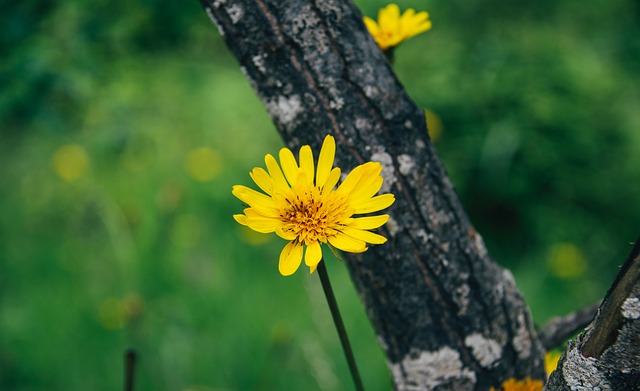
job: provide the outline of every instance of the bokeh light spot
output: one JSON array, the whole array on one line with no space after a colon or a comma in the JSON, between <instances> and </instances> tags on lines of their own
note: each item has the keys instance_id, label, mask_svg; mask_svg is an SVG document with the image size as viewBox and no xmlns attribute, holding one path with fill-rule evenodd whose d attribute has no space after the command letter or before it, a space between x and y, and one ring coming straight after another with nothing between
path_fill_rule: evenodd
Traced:
<instances>
[{"instance_id":1,"label":"bokeh light spot","mask_svg":"<svg viewBox=\"0 0 640 391\"><path fill-rule=\"evenodd\" d=\"M78 145L72 144L59 147L55 152L53 158L53 167L56 174L61 178L67 181L74 181L80 178L87 170L89 163L89 159L87 154L83 148Z\"/></svg>"},{"instance_id":2,"label":"bokeh light spot","mask_svg":"<svg viewBox=\"0 0 640 391\"><path fill-rule=\"evenodd\" d=\"M125 307L122 302L122 301L116 298L108 298L102 302L99 308L98 314L100 322L106 329L113 330L118 330L123 328L125 324Z\"/></svg>"},{"instance_id":3,"label":"bokeh light spot","mask_svg":"<svg viewBox=\"0 0 640 391\"><path fill-rule=\"evenodd\" d=\"M576 278L585 272L587 261L578 247L571 243L560 243L553 246L550 250L548 261L549 270L555 277L566 279Z\"/></svg>"},{"instance_id":4,"label":"bokeh light spot","mask_svg":"<svg viewBox=\"0 0 640 391\"><path fill-rule=\"evenodd\" d=\"M187 171L193 179L202 182L206 182L211 180L220 172L221 166L221 160L219 154L211 148L205 147L200 147L189 152L186 159L186 167Z\"/></svg>"}]
</instances>

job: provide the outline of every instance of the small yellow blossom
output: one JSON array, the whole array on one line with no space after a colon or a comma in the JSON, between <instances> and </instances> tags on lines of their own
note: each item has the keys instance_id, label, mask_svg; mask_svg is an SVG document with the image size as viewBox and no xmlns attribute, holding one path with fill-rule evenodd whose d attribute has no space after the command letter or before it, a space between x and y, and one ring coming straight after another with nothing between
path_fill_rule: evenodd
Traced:
<instances>
[{"instance_id":1,"label":"small yellow blossom","mask_svg":"<svg viewBox=\"0 0 640 391\"><path fill-rule=\"evenodd\" d=\"M432 26L428 13L423 11L418 13L414 10L410 8L401 14L399 6L392 3L379 10L377 22L368 17L364 16L364 22L370 34L371 34L381 50L386 51L398 45L404 41L412 37L429 30Z\"/></svg>"},{"instance_id":2,"label":"small yellow blossom","mask_svg":"<svg viewBox=\"0 0 640 391\"><path fill-rule=\"evenodd\" d=\"M540 391L544 388L544 383L539 380L534 380L528 377L523 380L518 380L511 378L507 380L502 383L502 387L498 390L493 387L490 388L490 391Z\"/></svg>"},{"instance_id":3,"label":"small yellow blossom","mask_svg":"<svg viewBox=\"0 0 640 391\"><path fill-rule=\"evenodd\" d=\"M561 357L561 353L559 352L548 352L545 356L544 360L545 370L548 378L551 374L557 367L559 360Z\"/></svg>"},{"instance_id":4,"label":"small yellow blossom","mask_svg":"<svg viewBox=\"0 0 640 391\"><path fill-rule=\"evenodd\" d=\"M383 244L387 238L369 231L380 227L387 222L389 215L353 217L354 214L366 214L379 211L388 207L395 201L393 194L376 195L383 183L381 163L370 162L357 166L336 189L342 170L333 167L336 146L333 136L327 136L323 142L316 168L311 147L306 145L299 150L299 164L289 148L281 148L279 155L280 165L270 153L265 156L266 170L259 167L253 169L249 174L264 194L242 185L233 186L232 194L248 205L243 214L233 215L237 222L261 233L274 233L290 242L282 250L279 261L279 272L285 276L291 275L299 268L304 254L305 263L313 274L322 258L321 243L349 252L359 253L367 250L367 244Z\"/></svg>"}]
</instances>

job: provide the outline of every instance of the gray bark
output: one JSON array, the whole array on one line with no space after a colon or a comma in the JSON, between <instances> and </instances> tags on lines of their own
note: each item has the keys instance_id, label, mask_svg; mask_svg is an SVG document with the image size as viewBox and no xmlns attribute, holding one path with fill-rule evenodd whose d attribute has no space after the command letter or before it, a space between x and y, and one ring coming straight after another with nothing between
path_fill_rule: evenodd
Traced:
<instances>
[{"instance_id":1,"label":"gray bark","mask_svg":"<svg viewBox=\"0 0 640 391\"><path fill-rule=\"evenodd\" d=\"M558 368L550 377L545 389L551 391L614 390L640 390L640 240L638 240L612 287L605 298L594 320L576 340L569 343L558 364Z\"/></svg>"},{"instance_id":2,"label":"gray bark","mask_svg":"<svg viewBox=\"0 0 640 391\"><path fill-rule=\"evenodd\" d=\"M511 377L544 379L543 349L534 332L530 315L510 273L491 261L481 237L469 222L452 185L428 137L424 113L407 95L382 54L365 29L361 14L349 1L325 0L202 0L203 6L215 24L269 113L286 144L294 150L307 143L317 152L325 134L335 135L337 144L337 164L345 171L367 161L380 161L384 167L385 191L394 193L397 200L389 211L391 219L381 231L389 240L386 244L372 247L363 254L344 254L347 266L387 357L395 388L401 390L486 390Z\"/></svg>"}]
</instances>

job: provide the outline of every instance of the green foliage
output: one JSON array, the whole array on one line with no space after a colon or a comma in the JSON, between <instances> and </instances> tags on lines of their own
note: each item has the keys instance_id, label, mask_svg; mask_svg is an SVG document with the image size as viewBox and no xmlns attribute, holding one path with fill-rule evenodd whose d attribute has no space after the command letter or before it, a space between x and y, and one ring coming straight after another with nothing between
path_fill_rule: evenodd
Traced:
<instances>
[{"instance_id":1,"label":"green foliage","mask_svg":"<svg viewBox=\"0 0 640 391\"><path fill-rule=\"evenodd\" d=\"M75 1L55 2L28 1L0 4L0 138L0 378L0 390L71 389L112 390L121 388L123 353L131 346L141 354L136 390L255 390L344 389L351 380L316 277L300 272L287 279L277 275L277 258L283 243L242 230L230 216L242 207L229 191L234 183L249 184L248 171L282 145L268 117L198 3ZM444 124L436 144L471 216L496 259L512 269L539 322L602 297L636 236L640 212L640 114L638 110L640 55L638 3L631 1L540 2L530 4L493 0L488 2L466 1L401 2L400 6L430 11L434 29L401 45L395 52L395 69L416 103L435 112ZM382 353L342 264L330 259L329 268L367 389L388 390L389 378ZM384 2L360 1L364 13L372 15Z\"/></svg>"}]
</instances>

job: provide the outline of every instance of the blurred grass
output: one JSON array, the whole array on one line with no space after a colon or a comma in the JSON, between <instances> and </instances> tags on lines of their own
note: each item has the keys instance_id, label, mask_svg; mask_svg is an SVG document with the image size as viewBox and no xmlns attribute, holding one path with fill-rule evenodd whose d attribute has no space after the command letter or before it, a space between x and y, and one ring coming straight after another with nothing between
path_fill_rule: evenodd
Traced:
<instances>
[{"instance_id":1,"label":"blurred grass","mask_svg":"<svg viewBox=\"0 0 640 391\"><path fill-rule=\"evenodd\" d=\"M0 390L71 389L113 390L121 387L124 350L132 346L141 354L136 390L336 390L349 388L349 375L316 277L302 271L287 279L278 276L276 262L283 241L242 230L230 216L242 208L229 192L234 183L250 184L248 171L283 145L261 105L198 3L180 5L149 0L137 3L69 0L55 4L31 1L0 4L0 51L7 53L0 65L0 306ZM436 145L468 210L496 260L513 270L538 322L602 298L638 233L640 184L639 41L639 4L631 1L540 2L530 6L495 0L486 2L466 1L401 2L401 8L428 9L434 22L433 30L397 48L395 70L413 98L443 124ZM367 389L387 390L390 382L383 355L344 267L330 258L329 268ZM384 2L358 1L365 14L373 15Z\"/></svg>"}]
</instances>

